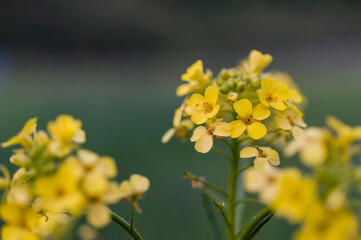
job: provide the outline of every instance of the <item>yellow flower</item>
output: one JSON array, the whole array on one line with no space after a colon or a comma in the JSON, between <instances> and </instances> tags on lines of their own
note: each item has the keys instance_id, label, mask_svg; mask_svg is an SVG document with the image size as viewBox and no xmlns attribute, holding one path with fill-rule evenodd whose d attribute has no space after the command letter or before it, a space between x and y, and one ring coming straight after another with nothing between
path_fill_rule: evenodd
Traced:
<instances>
[{"instance_id":1,"label":"yellow flower","mask_svg":"<svg viewBox=\"0 0 361 240\"><path fill-rule=\"evenodd\" d=\"M0 207L0 212L1 218L5 223L1 230L1 239L8 240L19 240L17 239L26 240L40 240L40 237L31 231L36 226L37 218L37 214L33 209L26 206L22 206L18 204L7 203Z\"/></svg>"},{"instance_id":2,"label":"yellow flower","mask_svg":"<svg viewBox=\"0 0 361 240\"><path fill-rule=\"evenodd\" d=\"M289 168L281 171L281 173L277 181L277 188L278 188L276 196L271 206L277 211L276 215L284 217L291 222L299 222L305 219L305 218L309 212L309 208L316 202L317 196L317 188L316 184L313 180L309 179L303 177L300 171L294 168Z\"/></svg>"},{"instance_id":3,"label":"yellow flower","mask_svg":"<svg viewBox=\"0 0 361 240\"><path fill-rule=\"evenodd\" d=\"M213 145L213 138L217 136L221 137L225 137L230 136L232 130L231 125L225 122L209 122L206 127L202 126L199 126L195 129L194 129L192 137L190 139L191 142L196 142L195 147L197 151L202 153L206 153L210 151Z\"/></svg>"},{"instance_id":4,"label":"yellow flower","mask_svg":"<svg viewBox=\"0 0 361 240\"><path fill-rule=\"evenodd\" d=\"M82 125L81 121L75 119L69 115L59 115L55 121L50 121L47 126L48 131L51 136L51 141L48 147L49 151L53 154L59 157L62 157L70 153L72 149L72 143L81 144L85 142L85 132L81 129Z\"/></svg>"},{"instance_id":5,"label":"yellow flower","mask_svg":"<svg viewBox=\"0 0 361 240\"><path fill-rule=\"evenodd\" d=\"M263 54L260 52L256 50L252 50L250 53L248 58L247 61L245 61L243 66L246 72L249 73L249 72L258 74L271 63L273 59L271 55L267 54Z\"/></svg>"},{"instance_id":6,"label":"yellow flower","mask_svg":"<svg viewBox=\"0 0 361 240\"><path fill-rule=\"evenodd\" d=\"M286 109L285 101L289 98L289 91L287 85L280 81L276 81L272 78L269 77L262 80L261 85L261 89L257 91L258 96L262 104L263 104L268 107L272 107L278 110L282 111Z\"/></svg>"},{"instance_id":7,"label":"yellow flower","mask_svg":"<svg viewBox=\"0 0 361 240\"><path fill-rule=\"evenodd\" d=\"M3 165L0 165L0 171L2 172L3 176L4 177L0 177L0 190L8 188L10 183L10 173L8 169Z\"/></svg>"},{"instance_id":8,"label":"yellow flower","mask_svg":"<svg viewBox=\"0 0 361 240\"><path fill-rule=\"evenodd\" d=\"M303 224L299 231L295 235L293 239L298 240L350 240L354 239L357 235L357 219L347 210L343 209L336 211L331 211L326 209L319 203L313 206L310 210L310 213Z\"/></svg>"},{"instance_id":9,"label":"yellow flower","mask_svg":"<svg viewBox=\"0 0 361 240\"><path fill-rule=\"evenodd\" d=\"M289 146L286 146L285 151L286 156L291 156L300 151L300 158L305 165L313 167L314 166L318 166L325 162L328 154L328 148L327 150L326 140L329 134L326 130L314 127L310 127L305 130L303 134L302 134L294 140L290 142Z\"/></svg>"},{"instance_id":10,"label":"yellow flower","mask_svg":"<svg viewBox=\"0 0 361 240\"><path fill-rule=\"evenodd\" d=\"M9 146L18 144L22 145L25 149L27 149L31 148L33 144L33 140L31 135L36 131L37 121L37 119L35 118L31 118L33 119L28 120L25 124L21 131L15 136L11 138L7 141L2 143L1 146L2 147L4 148Z\"/></svg>"},{"instance_id":11,"label":"yellow flower","mask_svg":"<svg viewBox=\"0 0 361 240\"><path fill-rule=\"evenodd\" d=\"M244 180L244 185L247 192L254 193L259 193L259 198L266 203L269 204L273 201L276 195L277 191L275 184L277 178L279 174L279 170L271 166L260 170L256 170L253 168L249 169L245 172L243 176Z\"/></svg>"},{"instance_id":12,"label":"yellow flower","mask_svg":"<svg viewBox=\"0 0 361 240\"><path fill-rule=\"evenodd\" d=\"M326 116L326 124L334 130L337 134L338 139L338 144L344 147L348 147L353 141L361 139L361 126L352 127L343 123L342 121L332 116L328 116L327 118Z\"/></svg>"},{"instance_id":13,"label":"yellow flower","mask_svg":"<svg viewBox=\"0 0 361 240\"><path fill-rule=\"evenodd\" d=\"M269 167L270 164L277 166L280 164L279 154L274 150L269 147L247 147L243 149L242 149L240 153L240 158L250 158L255 157L254 164L255 169L259 171Z\"/></svg>"},{"instance_id":14,"label":"yellow flower","mask_svg":"<svg viewBox=\"0 0 361 240\"><path fill-rule=\"evenodd\" d=\"M218 99L218 90L211 86L206 89L204 96L203 96L199 94L193 94L191 97L189 101L189 106L196 111L191 116L192 121L197 124L201 124L205 123L208 119L213 118L218 112L220 108L220 105L216 104Z\"/></svg>"},{"instance_id":15,"label":"yellow flower","mask_svg":"<svg viewBox=\"0 0 361 240\"><path fill-rule=\"evenodd\" d=\"M83 166L85 173L87 174L95 172L106 178L112 178L116 177L117 173L117 169L115 161L112 157L106 156L100 156L97 154L89 150L81 149L77 151L77 156L80 162Z\"/></svg>"},{"instance_id":16,"label":"yellow flower","mask_svg":"<svg viewBox=\"0 0 361 240\"><path fill-rule=\"evenodd\" d=\"M251 138L256 139L262 138L267 132L266 127L259 121L270 117L270 112L268 108L261 104L258 104L253 110L251 102L247 99L241 99L234 103L233 106L240 118L240 120L235 120L230 123L232 130L231 137L236 138L240 136L246 129Z\"/></svg>"},{"instance_id":17,"label":"yellow flower","mask_svg":"<svg viewBox=\"0 0 361 240\"><path fill-rule=\"evenodd\" d=\"M182 96L190 93L196 91L200 91L204 89L210 82L212 74L208 69L206 73L203 72L203 64L201 60L198 60L186 70L188 71L182 75L181 78L183 81L187 81L188 83L180 85L177 89L176 91L176 95L178 96Z\"/></svg>"},{"instance_id":18,"label":"yellow flower","mask_svg":"<svg viewBox=\"0 0 361 240\"><path fill-rule=\"evenodd\" d=\"M145 192L149 189L150 183L148 178L140 175L138 174L132 174L130 177L129 181L127 180L122 181L119 188L119 194L120 198L124 199L124 201L131 201L129 200L135 201L138 199L143 197Z\"/></svg>"},{"instance_id":19,"label":"yellow flower","mask_svg":"<svg viewBox=\"0 0 361 240\"><path fill-rule=\"evenodd\" d=\"M275 118L275 122L278 127L284 130L291 131L292 134L295 139L299 137L303 134L303 132L302 128L308 127L307 126L307 124L303 121L302 116L295 111L291 110L286 110L286 111L279 113Z\"/></svg>"},{"instance_id":20,"label":"yellow flower","mask_svg":"<svg viewBox=\"0 0 361 240\"><path fill-rule=\"evenodd\" d=\"M175 135L180 138L183 141L187 140L188 134L189 136L189 131L190 131L194 128L194 124L191 120L187 119L182 121L178 124L178 125L168 130L163 136L161 140L162 143L166 143Z\"/></svg>"},{"instance_id":21,"label":"yellow flower","mask_svg":"<svg viewBox=\"0 0 361 240\"><path fill-rule=\"evenodd\" d=\"M71 229L72 220L71 216L68 215L70 214L63 213L49 212L45 212L47 213L39 214L39 215L37 223L35 228L33 229L34 233L46 238L45 239L50 236L63 237L62 240L65 236L65 234L68 234L68 230Z\"/></svg>"},{"instance_id":22,"label":"yellow flower","mask_svg":"<svg viewBox=\"0 0 361 240\"><path fill-rule=\"evenodd\" d=\"M82 175L82 169L80 164L75 158L69 158L62 164L54 175L38 178L35 182L35 193L36 193L43 198L41 200L46 211L69 211L74 214L80 213L83 209L85 203L85 199L83 195L79 190L79 182Z\"/></svg>"}]
</instances>

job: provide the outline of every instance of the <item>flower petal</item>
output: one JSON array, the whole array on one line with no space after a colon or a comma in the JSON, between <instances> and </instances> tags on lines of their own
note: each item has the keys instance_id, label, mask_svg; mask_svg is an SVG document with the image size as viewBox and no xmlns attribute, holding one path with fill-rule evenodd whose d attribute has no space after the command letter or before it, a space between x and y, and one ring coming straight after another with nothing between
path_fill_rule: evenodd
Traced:
<instances>
[{"instance_id":1,"label":"flower petal","mask_svg":"<svg viewBox=\"0 0 361 240\"><path fill-rule=\"evenodd\" d=\"M195 148L198 152L205 153L209 152L211 149L213 145L213 139L211 135L208 134L204 134L196 141Z\"/></svg>"},{"instance_id":2,"label":"flower petal","mask_svg":"<svg viewBox=\"0 0 361 240\"><path fill-rule=\"evenodd\" d=\"M260 120L261 120L265 119L269 117L271 113L269 109L265 106L262 104L258 104L254 109L252 115L255 119Z\"/></svg>"},{"instance_id":3,"label":"flower petal","mask_svg":"<svg viewBox=\"0 0 361 240\"><path fill-rule=\"evenodd\" d=\"M168 130L163 136L161 140L162 143L166 143L172 138L176 131L176 129L174 128L172 128Z\"/></svg>"},{"instance_id":4,"label":"flower petal","mask_svg":"<svg viewBox=\"0 0 361 240\"><path fill-rule=\"evenodd\" d=\"M215 116L218 112L220 108L220 105L214 105L213 109L211 113L208 113L206 114L207 118L211 118Z\"/></svg>"},{"instance_id":5,"label":"flower petal","mask_svg":"<svg viewBox=\"0 0 361 240\"><path fill-rule=\"evenodd\" d=\"M192 92L193 86L192 84L184 83L186 84L182 84L177 87L176 92L176 96L183 96Z\"/></svg>"},{"instance_id":6,"label":"flower petal","mask_svg":"<svg viewBox=\"0 0 361 240\"><path fill-rule=\"evenodd\" d=\"M275 89L275 80L271 77L267 77L269 78L264 78L261 83L261 88L264 93L267 94L270 92L273 93Z\"/></svg>"},{"instance_id":7,"label":"flower petal","mask_svg":"<svg viewBox=\"0 0 361 240\"><path fill-rule=\"evenodd\" d=\"M146 192L149 189L150 183L148 178L138 174L133 174L130 176L130 180L129 180L134 191L139 194Z\"/></svg>"},{"instance_id":8,"label":"flower petal","mask_svg":"<svg viewBox=\"0 0 361 240\"><path fill-rule=\"evenodd\" d=\"M258 157L254 160L254 164L255 170L260 171L262 171L269 166L269 163L267 159L263 157Z\"/></svg>"},{"instance_id":9,"label":"flower petal","mask_svg":"<svg viewBox=\"0 0 361 240\"><path fill-rule=\"evenodd\" d=\"M251 115L252 113L252 106L251 102L247 99L243 99L236 101L233 105L233 106L238 115L242 117L247 117Z\"/></svg>"},{"instance_id":10,"label":"flower petal","mask_svg":"<svg viewBox=\"0 0 361 240\"><path fill-rule=\"evenodd\" d=\"M267 93L261 90L259 90L258 89L257 94L261 103L266 106L268 107L270 106L267 100L266 99L268 95L267 94Z\"/></svg>"},{"instance_id":11,"label":"flower petal","mask_svg":"<svg viewBox=\"0 0 361 240\"><path fill-rule=\"evenodd\" d=\"M267 154L267 157L269 161L272 165L277 166L280 164L280 160L278 152L272 149L271 148Z\"/></svg>"},{"instance_id":12,"label":"flower petal","mask_svg":"<svg viewBox=\"0 0 361 240\"><path fill-rule=\"evenodd\" d=\"M194 113L191 117L192 121L197 124L201 124L205 123L208 119L207 114L202 110L200 111L198 111Z\"/></svg>"},{"instance_id":13,"label":"flower petal","mask_svg":"<svg viewBox=\"0 0 361 240\"><path fill-rule=\"evenodd\" d=\"M214 105L216 104L218 97L218 90L214 87L211 86L207 88L205 92L205 98L208 103Z\"/></svg>"},{"instance_id":14,"label":"flower petal","mask_svg":"<svg viewBox=\"0 0 361 240\"><path fill-rule=\"evenodd\" d=\"M267 131L266 127L261 123L259 122L252 122L251 124L247 126L247 130L249 135L254 139L259 139L266 135Z\"/></svg>"},{"instance_id":15,"label":"flower petal","mask_svg":"<svg viewBox=\"0 0 361 240\"><path fill-rule=\"evenodd\" d=\"M230 124L232 128L231 136L232 138L236 138L238 137L245 131L246 127L245 123L243 121L239 120L234 120L236 121L232 121Z\"/></svg>"},{"instance_id":16,"label":"flower petal","mask_svg":"<svg viewBox=\"0 0 361 240\"><path fill-rule=\"evenodd\" d=\"M201 126L199 126L193 130L193 134L190 139L191 142L194 142L198 140L202 135L208 132L206 128L207 127Z\"/></svg>"},{"instance_id":17,"label":"flower petal","mask_svg":"<svg viewBox=\"0 0 361 240\"><path fill-rule=\"evenodd\" d=\"M286 109L286 105L279 99L275 99L269 103L271 107L272 107L278 110L282 111Z\"/></svg>"},{"instance_id":18,"label":"flower petal","mask_svg":"<svg viewBox=\"0 0 361 240\"><path fill-rule=\"evenodd\" d=\"M225 122L216 122L215 125L215 131L214 129L213 134L219 136L226 137L230 136L231 132L232 132L232 128L230 124Z\"/></svg>"},{"instance_id":19,"label":"flower petal","mask_svg":"<svg viewBox=\"0 0 361 240\"><path fill-rule=\"evenodd\" d=\"M304 130L298 126L293 126L295 127L292 127L291 131L294 138L295 139L297 139L295 140L302 138L300 137L304 134Z\"/></svg>"},{"instance_id":20,"label":"flower petal","mask_svg":"<svg viewBox=\"0 0 361 240\"><path fill-rule=\"evenodd\" d=\"M109 211L104 204L95 204L90 207L88 212L86 216L88 223L94 227L99 228L101 228L107 225L111 221Z\"/></svg>"},{"instance_id":21,"label":"flower petal","mask_svg":"<svg viewBox=\"0 0 361 240\"><path fill-rule=\"evenodd\" d=\"M249 158L258 156L260 154L257 148L253 147L247 147L243 149L240 152L240 158Z\"/></svg>"},{"instance_id":22,"label":"flower petal","mask_svg":"<svg viewBox=\"0 0 361 240\"><path fill-rule=\"evenodd\" d=\"M286 101L289 97L290 93L289 95L289 90L287 85L282 82L283 81L278 80L277 82L277 86L274 92L274 95L278 96L284 101Z\"/></svg>"},{"instance_id":23,"label":"flower petal","mask_svg":"<svg viewBox=\"0 0 361 240\"><path fill-rule=\"evenodd\" d=\"M205 102L205 98L202 95L198 94L193 94L190 99L188 104L189 104L190 107L195 110L203 110L204 108L204 107L203 103Z\"/></svg>"},{"instance_id":24,"label":"flower petal","mask_svg":"<svg viewBox=\"0 0 361 240\"><path fill-rule=\"evenodd\" d=\"M278 127L284 130L288 130L292 129L292 126L288 118L286 117L288 116L282 115L277 115L275 118L275 122Z\"/></svg>"}]
</instances>

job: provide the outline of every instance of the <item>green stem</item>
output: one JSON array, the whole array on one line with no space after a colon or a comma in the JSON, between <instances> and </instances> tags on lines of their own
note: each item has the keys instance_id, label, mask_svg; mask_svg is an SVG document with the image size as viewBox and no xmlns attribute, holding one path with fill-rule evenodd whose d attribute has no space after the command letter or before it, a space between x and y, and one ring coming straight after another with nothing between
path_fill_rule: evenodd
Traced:
<instances>
[{"instance_id":1,"label":"green stem","mask_svg":"<svg viewBox=\"0 0 361 240\"><path fill-rule=\"evenodd\" d=\"M198 178L192 174L186 171L183 171L183 174L188 178L194 181L199 182L212 189L218 192L224 196L227 197L228 194L224 190L219 187L218 187L215 185L204 180Z\"/></svg>"},{"instance_id":2,"label":"green stem","mask_svg":"<svg viewBox=\"0 0 361 240\"><path fill-rule=\"evenodd\" d=\"M134 240L143 240L143 239L139 233L138 233L136 229L135 229L121 217L115 213L110 210L109 209L111 219L116 223L122 227Z\"/></svg>"},{"instance_id":3,"label":"green stem","mask_svg":"<svg viewBox=\"0 0 361 240\"><path fill-rule=\"evenodd\" d=\"M241 169L237 171L237 174L239 174L243 172L252 166L253 166L254 162L253 164L253 160L252 162L248 164L248 165Z\"/></svg>"},{"instance_id":4,"label":"green stem","mask_svg":"<svg viewBox=\"0 0 361 240\"><path fill-rule=\"evenodd\" d=\"M232 227L228 228L227 229L227 240L234 240L235 238L235 234L233 230L231 229L235 229L235 219L236 207L237 207L236 202L237 179L238 175L237 170L238 172L239 152L239 144L236 139L232 139L231 149L232 153L232 157L230 163L229 185L229 188L227 202L227 214L230 226Z\"/></svg>"},{"instance_id":5,"label":"green stem","mask_svg":"<svg viewBox=\"0 0 361 240\"><path fill-rule=\"evenodd\" d=\"M135 206L134 208L134 203L132 203L131 213L131 217L130 228L133 229L134 217L134 210Z\"/></svg>"},{"instance_id":6,"label":"green stem","mask_svg":"<svg viewBox=\"0 0 361 240\"><path fill-rule=\"evenodd\" d=\"M254 237L270 219L271 219L275 212L268 207L267 207L263 210L251 220L245 228L238 234L237 239L238 240L250 240L254 238Z\"/></svg>"}]
</instances>

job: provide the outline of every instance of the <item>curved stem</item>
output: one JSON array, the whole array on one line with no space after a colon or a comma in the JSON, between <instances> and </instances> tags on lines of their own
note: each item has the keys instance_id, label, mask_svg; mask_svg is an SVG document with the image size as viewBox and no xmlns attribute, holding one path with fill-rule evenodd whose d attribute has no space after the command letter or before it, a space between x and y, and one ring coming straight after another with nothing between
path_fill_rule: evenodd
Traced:
<instances>
[{"instance_id":1,"label":"curved stem","mask_svg":"<svg viewBox=\"0 0 361 240\"><path fill-rule=\"evenodd\" d=\"M269 207L267 207L263 210L251 220L249 224L238 234L237 239L238 240L250 240L254 238L254 237L270 219L271 219L275 212Z\"/></svg>"},{"instance_id":2,"label":"curved stem","mask_svg":"<svg viewBox=\"0 0 361 240\"><path fill-rule=\"evenodd\" d=\"M227 155L224 151L219 148L215 146L213 146L211 150L223 157L227 160L230 161L230 156Z\"/></svg>"},{"instance_id":3,"label":"curved stem","mask_svg":"<svg viewBox=\"0 0 361 240\"><path fill-rule=\"evenodd\" d=\"M139 233L138 233L136 229L135 229L121 217L115 213L110 210L109 209L111 219L120 226L135 240L143 240L143 239Z\"/></svg>"},{"instance_id":4,"label":"curved stem","mask_svg":"<svg viewBox=\"0 0 361 240\"><path fill-rule=\"evenodd\" d=\"M239 174L243 172L247 169L251 167L252 165L253 167L254 162L253 164L253 160L252 162L248 164L248 165L241 169L237 171L237 174Z\"/></svg>"}]
</instances>

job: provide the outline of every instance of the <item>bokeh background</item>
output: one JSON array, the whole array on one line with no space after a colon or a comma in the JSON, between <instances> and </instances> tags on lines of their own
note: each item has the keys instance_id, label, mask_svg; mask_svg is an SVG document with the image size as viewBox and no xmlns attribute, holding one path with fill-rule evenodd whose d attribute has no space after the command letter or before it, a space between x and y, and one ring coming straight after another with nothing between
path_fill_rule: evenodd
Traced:
<instances>
[{"instance_id":1,"label":"bokeh background","mask_svg":"<svg viewBox=\"0 0 361 240\"><path fill-rule=\"evenodd\" d=\"M60 1L38 0L24 1L0 1L0 140L4 141L18 131L26 120L35 115L39 120L39 128L45 129L47 121L62 113L71 114L82 120L88 137L85 147L116 158L119 171L118 180L127 179L131 173L138 173L148 176L151 181L151 189L140 203L145 213L136 216L135 225L146 239L165 239L178 240L213 239L211 228L206 219L199 192L191 188L189 181L182 178L182 170L186 169L195 174L204 176L221 186L226 186L227 163L213 153L203 155L196 152L191 144L173 140L166 145L160 143L161 136L171 126L174 109L180 105L181 99L175 97L175 88L181 83L180 76L195 60L202 59L206 68L211 69L216 74L224 67L232 67L253 49L272 54L275 60L268 69L283 70L292 75L310 101L305 118L309 125L321 125L325 116L332 114L352 125L361 124L361 1L320 1L286 1L189 0L185 1L147 0L96 1L92 0ZM288 239L293 228L279 219L272 219L256 239ZM104 239L130 239L114 223L102 231ZM130 205L121 203L112 208L128 220L130 213ZM3 148L0 152L0 162L7 164L11 150ZM248 205L246 218L251 216L260 206ZM292 164L291 160L281 159L283 164Z\"/></svg>"}]
</instances>

